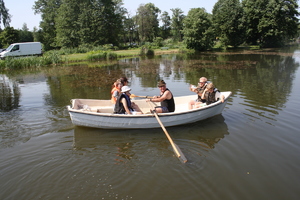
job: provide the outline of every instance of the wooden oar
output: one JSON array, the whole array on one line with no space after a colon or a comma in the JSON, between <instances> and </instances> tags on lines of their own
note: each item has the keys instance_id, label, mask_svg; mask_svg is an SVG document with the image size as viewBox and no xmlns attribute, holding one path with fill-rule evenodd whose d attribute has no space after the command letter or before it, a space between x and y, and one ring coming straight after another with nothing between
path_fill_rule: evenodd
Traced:
<instances>
[{"instance_id":1,"label":"wooden oar","mask_svg":"<svg viewBox=\"0 0 300 200\"><path fill-rule=\"evenodd\" d=\"M136 97L145 98L149 98L150 99L154 97L149 96L138 96L134 94L131 94L130 97L132 98Z\"/></svg>"},{"instance_id":2,"label":"wooden oar","mask_svg":"<svg viewBox=\"0 0 300 200\"><path fill-rule=\"evenodd\" d=\"M179 159L184 163L188 162L187 161L186 157L184 155L178 146L175 144L170 136L164 126L157 114L155 110L153 110L153 113L157 120L163 130L169 141L170 142L174 152ZM152 108L151 104L148 101L149 106Z\"/></svg>"}]
</instances>

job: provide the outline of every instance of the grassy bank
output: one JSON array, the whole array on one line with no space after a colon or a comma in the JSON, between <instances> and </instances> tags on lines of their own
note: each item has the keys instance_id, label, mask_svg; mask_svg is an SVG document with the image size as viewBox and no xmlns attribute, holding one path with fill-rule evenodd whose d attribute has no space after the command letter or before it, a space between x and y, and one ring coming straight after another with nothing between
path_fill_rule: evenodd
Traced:
<instances>
[{"instance_id":1,"label":"grassy bank","mask_svg":"<svg viewBox=\"0 0 300 200\"><path fill-rule=\"evenodd\" d=\"M143 53L138 47L134 49L122 50L118 50L114 51L110 50L105 51L101 50L92 51L85 53L73 53L69 54L64 51L59 51L61 50L56 51L54 50L47 52L42 56L38 57L34 56L22 57L10 57L3 59L5 60L0 60L0 70L20 69L24 68L33 67L39 67L43 66L60 64L65 63L76 63L85 61L90 62L102 60L116 60L122 58L127 58L139 56ZM152 50L150 52L155 55L174 53L178 53L179 49L164 50L160 49ZM143 54L147 55L147 51Z\"/></svg>"},{"instance_id":2,"label":"grassy bank","mask_svg":"<svg viewBox=\"0 0 300 200\"><path fill-rule=\"evenodd\" d=\"M46 53L42 56L36 57L38 56L18 57L8 57L3 60L0 60L0 70L20 69L24 68L33 67L40 67L42 66L53 65L62 63L66 61L63 57L54 51L51 51Z\"/></svg>"},{"instance_id":3,"label":"grassy bank","mask_svg":"<svg viewBox=\"0 0 300 200\"><path fill-rule=\"evenodd\" d=\"M53 50L46 52L42 57L36 57L32 56L28 57L6 58L5 60L0 60L0 70L21 69L31 67L38 67L50 65L63 64L61 63L74 64L85 63L99 61L108 61L117 60L123 58L130 58L140 56L151 55L172 54L179 53L194 52L193 50L189 50L182 48L184 47L179 48L178 46L173 48L165 47L158 48L154 49L149 48L146 45L139 48L133 48L125 50L113 50L111 46L107 46L95 47L82 47L71 49L67 49ZM221 50L217 48L215 49Z\"/></svg>"}]
</instances>

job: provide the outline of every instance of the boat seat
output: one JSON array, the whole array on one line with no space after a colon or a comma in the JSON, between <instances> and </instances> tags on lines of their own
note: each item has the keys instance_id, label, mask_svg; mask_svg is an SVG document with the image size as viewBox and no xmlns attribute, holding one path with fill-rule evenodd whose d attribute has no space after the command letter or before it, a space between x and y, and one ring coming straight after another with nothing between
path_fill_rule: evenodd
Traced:
<instances>
[{"instance_id":1,"label":"boat seat","mask_svg":"<svg viewBox=\"0 0 300 200\"><path fill-rule=\"evenodd\" d=\"M91 107L91 109L92 112L109 113L113 113L113 107L106 107L95 106Z\"/></svg>"}]
</instances>

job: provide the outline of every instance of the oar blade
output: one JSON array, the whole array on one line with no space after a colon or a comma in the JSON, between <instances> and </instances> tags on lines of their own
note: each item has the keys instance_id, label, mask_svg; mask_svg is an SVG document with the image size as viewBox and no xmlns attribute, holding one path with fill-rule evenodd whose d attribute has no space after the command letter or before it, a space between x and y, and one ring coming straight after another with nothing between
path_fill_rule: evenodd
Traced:
<instances>
[{"instance_id":1,"label":"oar blade","mask_svg":"<svg viewBox=\"0 0 300 200\"><path fill-rule=\"evenodd\" d=\"M174 143L174 145L178 153L178 155L175 150L174 152L176 156L177 154L177 156L181 162L186 163L187 161L186 157L184 155L181 150L177 145L177 144Z\"/></svg>"}]
</instances>

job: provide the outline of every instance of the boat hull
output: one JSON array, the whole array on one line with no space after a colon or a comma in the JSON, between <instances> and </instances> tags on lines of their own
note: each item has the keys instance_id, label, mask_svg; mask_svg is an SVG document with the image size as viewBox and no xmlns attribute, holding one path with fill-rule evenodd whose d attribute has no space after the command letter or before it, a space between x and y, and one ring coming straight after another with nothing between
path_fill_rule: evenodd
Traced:
<instances>
[{"instance_id":1,"label":"boat hull","mask_svg":"<svg viewBox=\"0 0 300 200\"><path fill-rule=\"evenodd\" d=\"M73 105L67 107L73 124L79 126L92 127L96 128L109 129L140 129L155 128L159 128L160 126L156 119L154 115L150 113L146 114L136 115L112 114L113 113L98 113L92 110L83 111L78 109L73 109L74 105L73 101ZM164 125L166 127L174 126L191 123L202 120L221 114L232 92L226 93L226 94L224 103L218 102L202 107L198 109L186 110L181 109L181 110L170 113L159 113L158 115L161 121ZM194 99L196 95L190 96L180 97L174 101L176 102L184 102L187 109L187 104L190 99ZM142 101L145 102L145 100L137 100L136 103L143 106ZM92 106L98 103L96 102L105 100L91 100L94 101ZM104 107L108 108L110 106L106 105Z\"/></svg>"}]
</instances>

